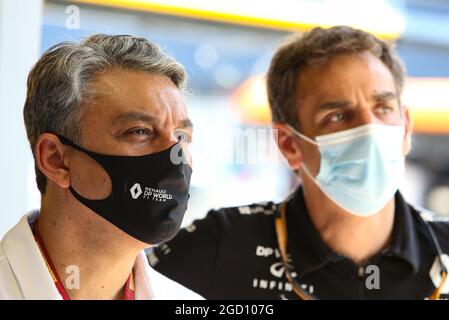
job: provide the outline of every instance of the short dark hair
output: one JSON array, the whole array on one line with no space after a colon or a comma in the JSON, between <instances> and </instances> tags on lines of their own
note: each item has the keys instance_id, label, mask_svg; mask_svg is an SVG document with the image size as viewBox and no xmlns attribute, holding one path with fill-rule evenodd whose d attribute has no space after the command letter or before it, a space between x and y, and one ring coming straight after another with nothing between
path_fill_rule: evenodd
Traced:
<instances>
[{"instance_id":1,"label":"short dark hair","mask_svg":"<svg viewBox=\"0 0 449 320\"><path fill-rule=\"evenodd\" d=\"M329 59L337 55L364 52L370 52L384 63L392 73L399 95L402 90L405 76L405 70L402 62L396 54L393 45L377 38L367 32L347 26L337 26L327 29L317 27L303 34L295 34L287 38L286 42L278 48L271 62L267 76L267 91L273 122L286 122L294 127L299 128L296 100L297 78L303 67L313 65L319 65L324 63Z\"/></svg>"}]
</instances>

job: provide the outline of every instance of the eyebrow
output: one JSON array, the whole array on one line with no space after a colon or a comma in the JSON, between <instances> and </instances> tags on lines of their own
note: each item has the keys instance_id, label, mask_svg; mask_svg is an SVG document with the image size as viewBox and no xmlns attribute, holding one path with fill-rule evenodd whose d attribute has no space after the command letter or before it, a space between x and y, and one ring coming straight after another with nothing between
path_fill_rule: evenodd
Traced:
<instances>
[{"instance_id":1,"label":"eyebrow","mask_svg":"<svg viewBox=\"0 0 449 320\"><path fill-rule=\"evenodd\" d=\"M350 101L346 100L335 100L337 101L332 101L324 103L319 106L318 111L336 109L342 109L350 107L354 106L353 105ZM388 91L384 91L386 92L376 93L371 96L373 100L378 102L381 101L388 101L394 99L396 99L396 94L392 92Z\"/></svg>"},{"instance_id":2,"label":"eyebrow","mask_svg":"<svg viewBox=\"0 0 449 320\"><path fill-rule=\"evenodd\" d=\"M113 124L122 123L128 121L141 121L154 125L158 123L159 123L159 121L156 117L143 112L136 111L132 111L130 112L125 112L120 114L113 119ZM179 120L178 128L186 128L193 129L193 122L189 119L184 119L180 121Z\"/></svg>"},{"instance_id":3,"label":"eyebrow","mask_svg":"<svg viewBox=\"0 0 449 320\"><path fill-rule=\"evenodd\" d=\"M155 117L146 113L142 112L134 111L130 111L132 112L125 112L120 114L113 119L113 123L116 124L121 122L132 121L142 121L150 124L154 124L158 123L158 119Z\"/></svg>"},{"instance_id":4,"label":"eyebrow","mask_svg":"<svg viewBox=\"0 0 449 320\"><path fill-rule=\"evenodd\" d=\"M386 92L377 93L372 96L372 99L375 101L388 101L394 99L398 98L397 97L395 93L388 91L384 91Z\"/></svg>"},{"instance_id":5,"label":"eyebrow","mask_svg":"<svg viewBox=\"0 0 449 320\"><path fill-rule=\"evenodd\" d=\"M189 119L184 119L180 121L178 125L178 128L188 128L193 130L193 122Z\"/></svg>"},{"instance_id":6,"label":"eyebrow","mask_svg":"<svg viewBox=\"0 0 449 320\"><path fill-rule=\"evenodd\" d=\"M333 109L341 109L349 107L353 105L350 101L344 100L337 100L335 101L327 102L320 105L318 109L318 111L328 110Z\"/></svg>"}]
</instances>

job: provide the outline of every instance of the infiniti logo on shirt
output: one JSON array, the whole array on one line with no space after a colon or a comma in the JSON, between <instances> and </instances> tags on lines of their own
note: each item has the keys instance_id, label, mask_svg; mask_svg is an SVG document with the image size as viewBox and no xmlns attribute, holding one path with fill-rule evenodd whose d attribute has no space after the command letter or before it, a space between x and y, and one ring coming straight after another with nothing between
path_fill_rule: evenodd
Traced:
<instances>
[{"instance_id":1,"label":"infiniti logo on shirt","mask_svg":"<svg viewBox=\"0 0 449 320\"><path fill-rule=\"evenodd\" d=\"M142 188L139 183L135 183L130 189L130 192L133 199L138 199L143 193L143 199L164 202L173 198L173 196L164 189L158 189L149 187L145 187L145 189L143 192Z\"/></svg>"}]
</instances>

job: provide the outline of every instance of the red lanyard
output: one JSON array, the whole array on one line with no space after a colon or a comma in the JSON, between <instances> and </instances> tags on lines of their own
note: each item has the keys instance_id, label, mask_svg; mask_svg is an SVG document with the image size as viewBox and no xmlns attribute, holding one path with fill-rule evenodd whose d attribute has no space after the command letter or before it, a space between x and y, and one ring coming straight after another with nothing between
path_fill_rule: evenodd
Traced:
<instances>
[{"instance_id":1,"label":"red lanyard","mask_svg":"<svg viewBox=\"0 0 449 320\"><path fill-rule=\"evenodd\" d=\"M46 264L47 268L51 275L55 285L58 291L64 300L71 300L65 289L59 277L53 264L43 243L38 230L38 219L37 217L32 226L33 235ZM133 273L132 271L125 284L123 300L134 300L135 296L134 281Z\"/></svg>"},{"instance_id":2,"label":"red lanyard","mask_svg":"<svg viewBox=\"0 0 449 320\"><path fill-rule=\"evenodd\" d=\"M135 296L134 279L133 272L131 272L131 273L127 280L125 285L124 292L123 300L135 300Z\"/></svg>"}]
</instances>

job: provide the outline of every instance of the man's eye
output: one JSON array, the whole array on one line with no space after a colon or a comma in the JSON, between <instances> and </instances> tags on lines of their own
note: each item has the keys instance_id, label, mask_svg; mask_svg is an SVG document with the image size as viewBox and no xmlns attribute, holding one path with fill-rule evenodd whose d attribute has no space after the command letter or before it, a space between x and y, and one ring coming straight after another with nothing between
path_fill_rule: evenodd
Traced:
<instances>
[{"instance_id":1,"label":"man's eye","mask_svg":"<svg viewBox=\"0 0 449 320\"><path fill-rule=\"evenodd\" d=\"M334 123L342 121L345 118L344 113L338 113L329 118L329 122Z\"/></svg>"},{"instance_id":2,"label":"man's eye","mask_svg":"<svg viewBox=\"0 0 449 320\"><path fill-rule=\"evenodd\" d=\"M388 106L381 106L377 108L376 107L376 112L380 114L385 115L391 112L392 110L393 112L393 108L392 108Z\"/></svg>"},{"instance_id":3,"label":"man's eye","mask_svg":"<svg viewBox=\"0 0 449 320\"><path fill-rule=\"evenodd\" d=\"M136 129L131 129L126 132L126 135L133 135L139 137L147 135L152 135L152 131L146 128L134 128Z\"/></svg>"}]
</instances>

